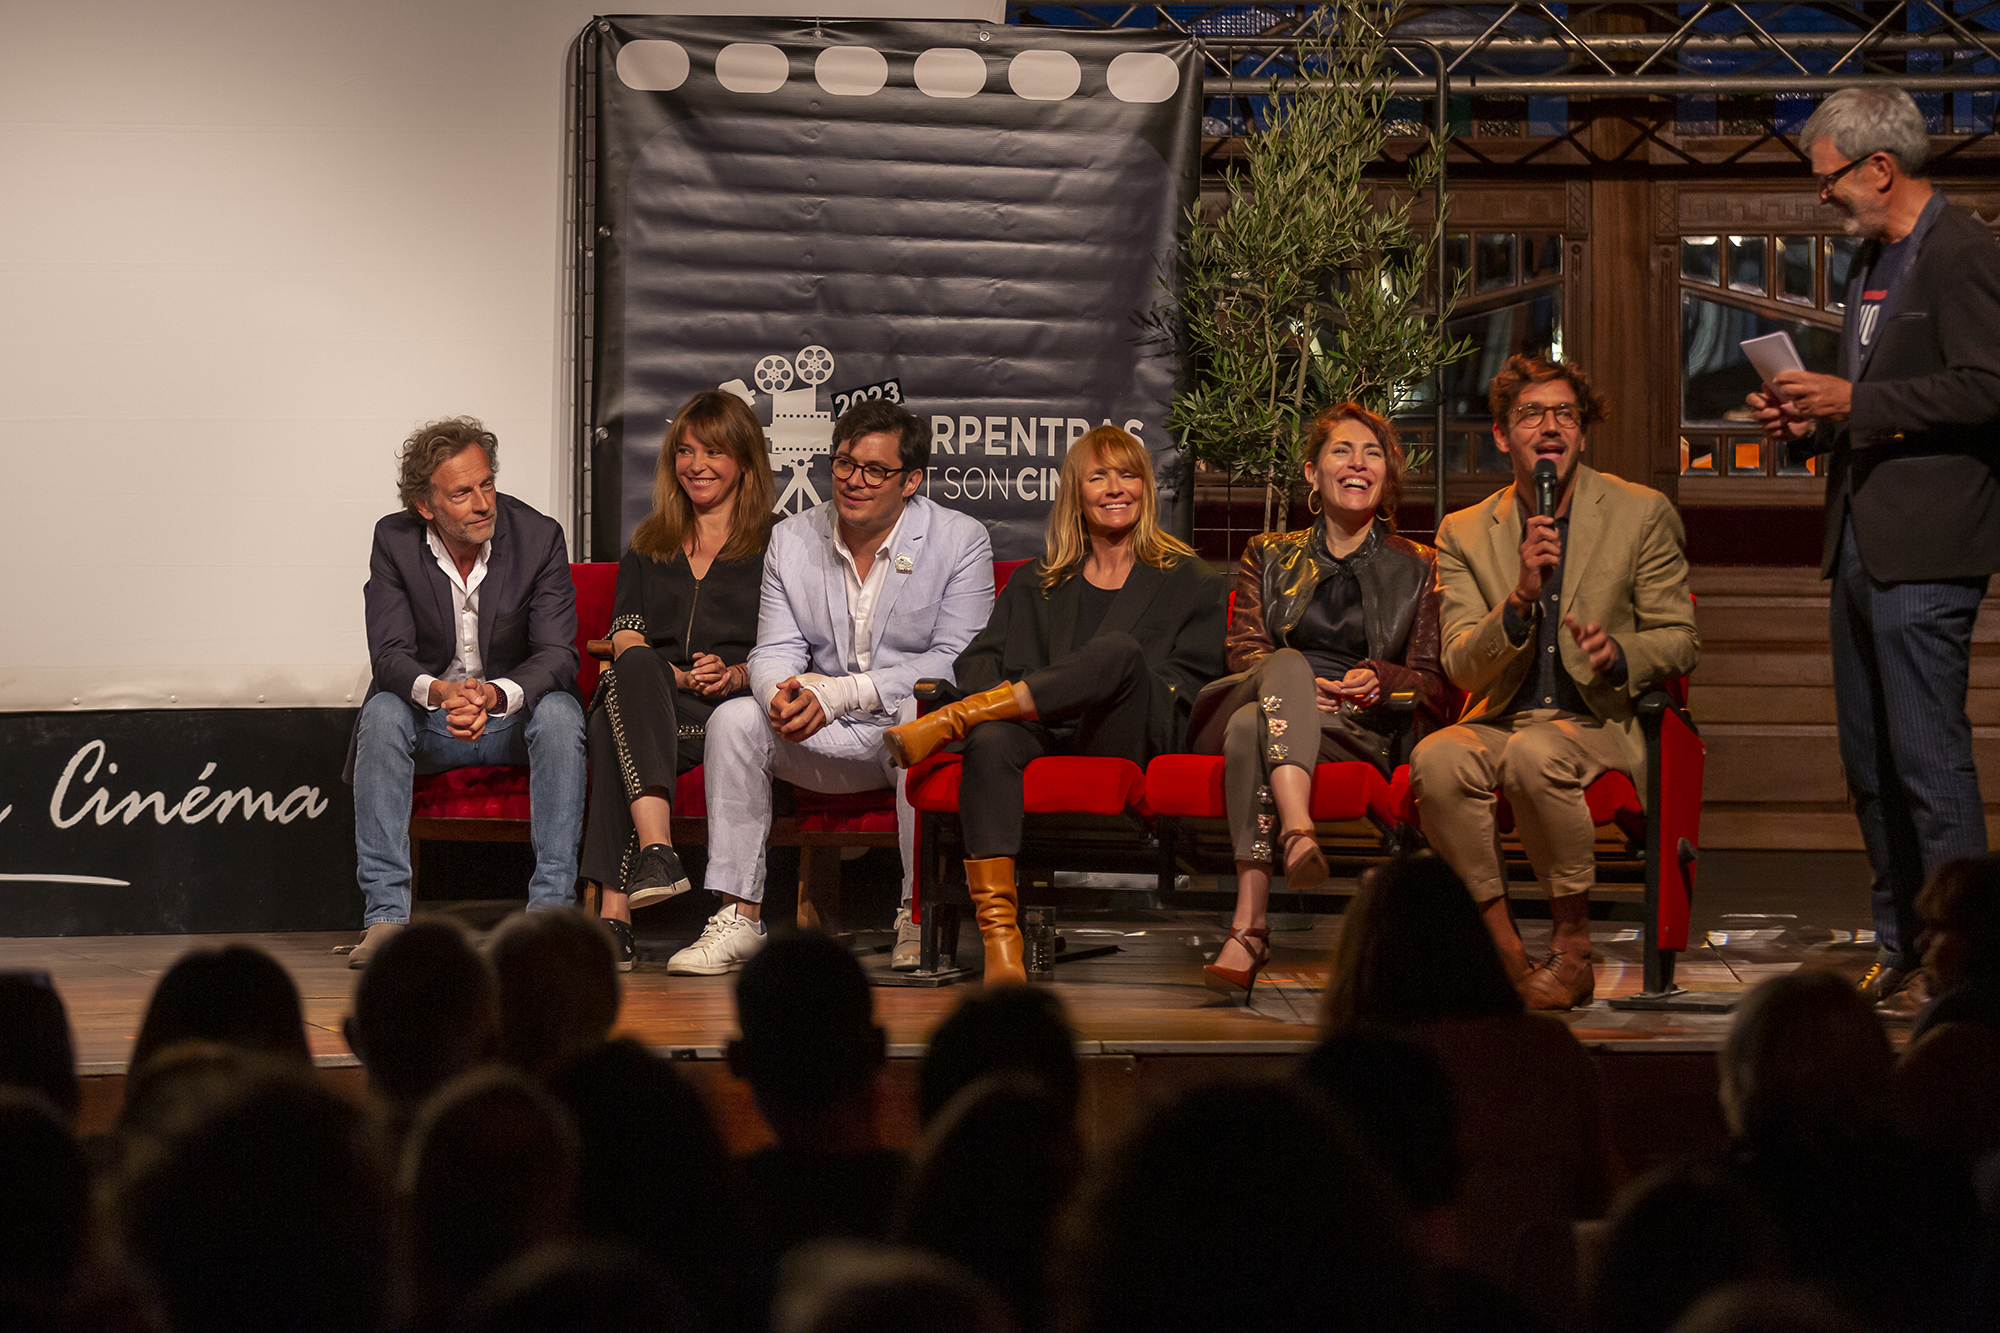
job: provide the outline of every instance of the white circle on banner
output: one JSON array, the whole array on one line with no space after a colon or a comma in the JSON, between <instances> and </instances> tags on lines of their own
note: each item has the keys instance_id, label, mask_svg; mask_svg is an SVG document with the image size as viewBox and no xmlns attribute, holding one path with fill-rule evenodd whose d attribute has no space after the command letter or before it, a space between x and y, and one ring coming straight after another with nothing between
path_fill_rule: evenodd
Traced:
<instances>
[{"instance_id":1,"label":"white circle on banner","mask_svg":"<svg viewBox=\"0 0 2000 1333\"><path fill-rule=\"evenodd\" d=\"M767 393L774 393L789 388L794 376L792 361L780 355L772 354L762 358L755 369L754 378L757 387Z\"/></svg>"},{"instance_id":2,"label":"white circle on banner","mask_svg":"<svg viewBox=\"0 0 2000 1333\"><path fill-rule=\"evenodd\" d=\"M685 82L690 70L689 55L680 44L667 40L642 40L628 43L620 49L616 61L616 73L625 86L642 91L670 91L678 88Z\"/></svg>"},{"instance_id":3,"label":"white circle on banner","mask_svg":"<svg viewBox=\"0 0 2000 1333\"><path fill-rule=\"evenodd\" d=\"M1129 103L1161 103L1172 97L1178 89L1180 80L1178 65L1171 57L1160 53L1126 52L1114 58L1107 71L1107 88L1118 100Z\"/></svg>"},{"instance_id":4,"label":"white circle on banner","mask_svg":"<svg viewBox=\"0 0 2000 1333\"><path fill-rule=\"evenodd\" d=\"M783 86L789 74L789 62L784 52L775 46L759 43L732 43L719 50L714 64L718 81L730 92L759 94L772 92Z\"/></svg>"},{"instance_id":5,"label":"white circle on banner","mask_svg":"<svg viewBox=\"0 0 2000 1333\"><path fill-rule=\"evenodd\" d=\"M881 90L886 83L889 64L880 52L868 47L847 46L829 48L822 51L815 61L815 77L820 87L829 94L839 96L869 96Z\"/></svg>"},{"instance_id":6,"label":"white circle on banner","mask_svg":"<svg viewBox=\"0 0 2000 1333\"><path fill-rule=\"evenodd\" d=\"M1029 100L1062 101L1075 94L1081 83L1081 69L1076 59L1066 51L1039 49L1024 51L1016 55L1009 64L1008 77L1010 86L1016 95Z\"/></svg>"},{"instance_id":7,"label":"white circle on banner","mask_svg":"<svg viewBox=\"0 0 2000 1333\"><path fill-rule=\"evenodd\" d=\"M921 53L914 63L914 80L920 91L933 98L970 98L983 90L986 79L986 64L976 52L955 48L932 48Z\"/></svg>"},{"instance_id":8,"label":"white circle on banner","mask_svg":"<svg viewBox=\"0 0 2000 1333\"><path fill-rule=\"evenodd\" d=\"M807 347L798 354L795 363L800 379L809 386L818 386L831 378L835 362L829 350L823 346L815 344Z\"/></svg>"}]
</instances>

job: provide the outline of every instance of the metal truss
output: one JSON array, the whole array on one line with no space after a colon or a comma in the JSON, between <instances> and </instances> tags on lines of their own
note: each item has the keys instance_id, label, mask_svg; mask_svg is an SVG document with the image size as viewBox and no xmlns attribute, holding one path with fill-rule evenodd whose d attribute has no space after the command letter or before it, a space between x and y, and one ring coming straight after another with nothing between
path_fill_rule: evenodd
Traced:
<instances>
[{"instance_id":1,"label":"metal truss","mask_svg":"<svg viewBox=\"0 0 2000 1333\"><path fill-rule=\"evenodd\" d=\"M1491 98L1751 96L1815 95L1853 84L1892 83L1913 93L1991 94L2000 82L2000 0L1792 0L1558 4L1515 0L1502 4L1450 3L1410 4L1396 17L1393 36L1432 43L1444 55L1453 95ZM1314 5L1133 5L1115 6L1009 6L1010 23L1102 27L1154 27L1187 33L1201 41L1206 67L1205 90L1215 96L1256 96L1292 74L1296 35ZM1398 90L1416 98L1430 94L1436 74L1409 60Z\"/></svg>"}]
</instances>

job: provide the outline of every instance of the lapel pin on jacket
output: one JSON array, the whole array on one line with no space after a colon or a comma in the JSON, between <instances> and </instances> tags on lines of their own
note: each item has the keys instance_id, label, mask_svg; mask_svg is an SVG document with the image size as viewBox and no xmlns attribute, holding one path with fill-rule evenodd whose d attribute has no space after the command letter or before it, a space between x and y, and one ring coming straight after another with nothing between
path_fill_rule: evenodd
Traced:
<instances>
[{"instance_id":1,"label":"lapel pin on jacket","mask_svg":"<svg viewBox=\"0 0 2000 1333\"><path fill-rule=\"evenodd\" d=\"M896 555L894 566L896 573L907 574L913 572L913 559L908 553Z\"/></svg>"}]
</instances>

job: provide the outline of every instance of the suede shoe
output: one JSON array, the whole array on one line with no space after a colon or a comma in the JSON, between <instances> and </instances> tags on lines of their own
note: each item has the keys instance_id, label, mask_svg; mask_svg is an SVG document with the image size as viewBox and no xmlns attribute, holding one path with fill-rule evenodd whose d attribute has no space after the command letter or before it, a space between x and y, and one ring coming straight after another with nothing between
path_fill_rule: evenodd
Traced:
<instances>
[{"instance_id":1,"label":"suede shoe","mask_svg":"<svg viewBox=\"0 0 2000 1333\"><path fill-rule=\"evenodd\" d=\"M1530 1010L1563 1011L1591 1003L1594 996L1594 971L1590 958L1553 950L1515 987Z\"/></svg>"},{"instance_id":2,"label":"suede shoe","mask_svg":"<svg viewBox=\"0 0 2000 1333\"><path fill-rule=\"evenodd\" d=\"M1875 1011L1885 1018L1912 1021L1935 999L1935 988L1931 974L1925 969L1920 967L1905 973L1896 989L1877 1000L1874 1005Z\"/></svg>"},{"instance_id":3,"label":"suede shoe","mask_svg":"<svg viewBox=\"0 0 2000 1333\"><path fill-rule=\"evenodd\" d=\"M367 927L362 938L347 954L349 969L363 970L377 951L390 939L405 929L405 923L380 922Z\"/></svg>"},{"instance_id":4,"label":"suede shoe","mask_svg":"<svg viewBox=\"0 0 2000 1333\"><path fill-rule=\"evenodd\" d=\"M628 908L637 909L665 901L689 891L690 881L674 848L665 844L651 844L642 850L624 890L629 895Z\"/></svg>"},{"instance_id":5,"label":"suede shoe","mask_svg":"<svg viewBox=\"0 0 2000 1333\"><path fill-rule=\"evenodd\" d=\"M892 970L902 972L917 971L921 961L921 925L914 920L909 905L905 903L897 912L895 922L896 941L891 954L890 966Z\"/></svg>"},{"instance_id":6,"label":"suede shoe","mask_svg":"<svg viewBox=\"0 0 2000 1333\"><path fill-rule=\"evenodd\" d=\"M1886 955L1879 954L1856 986L1860 994L1872 1004L1880 1004L1902 989L1908 980L1909 970L1889 963Z\"/></svg>"},{"instance_id":7,"label":"suede shoe","mask_svg":"<svg viewBox=\"0 0 2000 1333\"><path fill-rule=\"evenodd\" d=\"M602 918L602 923L610 934L613 942L616 968L620 973L632 971L636 960L636 944L630 923L612 918Z\"/></svg>"}]
</instances>

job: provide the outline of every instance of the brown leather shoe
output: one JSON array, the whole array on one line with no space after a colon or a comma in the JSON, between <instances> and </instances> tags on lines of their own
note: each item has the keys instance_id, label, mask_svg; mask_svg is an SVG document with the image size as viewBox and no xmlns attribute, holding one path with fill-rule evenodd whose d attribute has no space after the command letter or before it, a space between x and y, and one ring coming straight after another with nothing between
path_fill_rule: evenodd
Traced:
<instances>
[{"instance_id":1,"label":"brown leather shoe","mask_svg":"<svg viewBox=\"0 0 2000 1333\"><path fill-rule=\"evenodd\" d=\"M1552 951L1515 987L1530 1010L1564 1011L1592 1002L1594 995L1594 972L1590 957Z\"/></svg>"},{"instance_id":2,"label":"brown leather shoe","mask_svg":"<svg viewBox=\"0 0 2000 1333\"><path fill-rule=\"evenodd\" d=\"M974 726L986 721L1011 719L1019 716L1022 710L1012 682L1005 683L886 730L884 740L893 765L904 768L912 767L946 745L963 739Z\"/></svg>"},{"instance_id":3,"label":"brown leather shoe","mask_svg":"<svg viewBox=\"0 0 2000 1333\"><path fill-rule=\"evenodd\" d=\"M1910 974L1908 969L1895 966L1887 962L1884 956L1878 955L1857 985L1857 990L1870 1004L1880 1004L1904 988Z\"/></svg>"},{"instance_id":4,"label":"brown leather shoe","mask_svg":"<svg viewBox=\"0 0 2000 1333\"><path fill-rule=\"evenodd\" d=\"M984 984L989 985L1026 983L1022 938L1018 925L1018 898L1013 857L967 859L964 864L984 951Z\"/></svg>"},{"instance_id":5,"label":"brown leather shoe","mask_svg":"<svg viewBox=\"0 0 2000 1333\"><path fill-rule=\"evenodd\" d=\"M1919 967L1900 977L1899 983L1894 990L1878 999L1874 1006L1877 1013L1885 1018L1907 1020L1914 1020L1929 1004L1935 996L1935 987L1931 976L1926 969Z\"/></svg>"}]
</instances>

